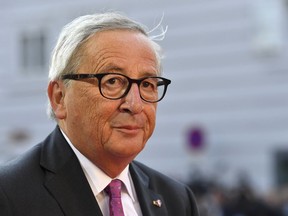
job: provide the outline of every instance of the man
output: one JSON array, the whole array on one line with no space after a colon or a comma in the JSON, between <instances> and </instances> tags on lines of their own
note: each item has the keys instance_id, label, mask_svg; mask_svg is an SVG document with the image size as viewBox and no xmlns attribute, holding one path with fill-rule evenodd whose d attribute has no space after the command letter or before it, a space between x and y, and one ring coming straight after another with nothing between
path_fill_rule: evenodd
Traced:
<instances>
[{"instance_id":1,"label":"man","mask_svg":"<svg viewBox=\"0 0 288 216\"><path fill-rule=\"evenodd\" d=\"M154 130L157 102L163 98L170 80L161 77L160 49L158 45L150 39L144 28L139 24L117 13L105 13L80 17L64 27L53 53L49 75L48 95L50 104L50 113L57 123L56 129L41 143L19 158L1 168L0 175L0 216L55 216L66 215L70 216L115 215L142 215L146 216L185 215L197 216L198 212L192 192L185 186L133 160L143 148ZM116 192L120 194L117 198L113 197ZM113 192L114 188L120 191Z\"/></svg>"}]
</instances>

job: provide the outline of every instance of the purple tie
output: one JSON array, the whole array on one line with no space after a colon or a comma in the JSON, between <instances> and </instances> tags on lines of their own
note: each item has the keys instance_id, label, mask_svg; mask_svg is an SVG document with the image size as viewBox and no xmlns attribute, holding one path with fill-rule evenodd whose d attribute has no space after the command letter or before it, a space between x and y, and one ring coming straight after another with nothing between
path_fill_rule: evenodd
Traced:
<instances>
[{"instance_id":1,"label":"purple tie","mask_svg":"<svg viewBox=\"0 0 288 216\"><path fill-rule=\"evenodd\" d=\"M108 194L110 198L109 201L109 206L110 216L124 216L124 214L121 199L121 187L122 183L121 180L117 179L115 179L110 182L110 183L105 189L105 190Z\"/></svg>"}]
</instances>

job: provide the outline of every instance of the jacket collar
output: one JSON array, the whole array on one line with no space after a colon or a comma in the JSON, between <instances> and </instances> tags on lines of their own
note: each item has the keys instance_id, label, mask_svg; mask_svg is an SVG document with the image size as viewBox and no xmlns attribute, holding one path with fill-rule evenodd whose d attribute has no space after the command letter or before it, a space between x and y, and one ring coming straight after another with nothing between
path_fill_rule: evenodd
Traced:
<instances>
[{"instance_id":1,"label":"jacket collar","mask_svg":"<svg viewBox=\"0 0 288 216\"><path fill-rule=\"evenodd\" d=\"M57 127L47 138L44 142L44 146L42 150L40 162L41 166L46 170L44 179L44 185L58 203L65 215L73 216L84 215L91 215L102 216L101 211L91 190L88 182L77 158L60 131L61 130Z\"/></svg>"}]
</instances>

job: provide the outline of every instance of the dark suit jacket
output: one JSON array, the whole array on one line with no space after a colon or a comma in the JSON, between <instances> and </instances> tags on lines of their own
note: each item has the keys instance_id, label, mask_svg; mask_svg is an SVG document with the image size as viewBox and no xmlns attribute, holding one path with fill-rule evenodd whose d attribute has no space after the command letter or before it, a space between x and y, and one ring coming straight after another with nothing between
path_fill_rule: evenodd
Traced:
<instances>
[{"instance_id":1,"label":"dark suit jacket","mask_svg":"<svg viewBox=\"0 0 288 216\"><path fill-rule=\"evenodd\" d=\"M102 214L83 171L77 158L57 127L43 142L36 146L20 157L4 166L0 170L0 216L6 216L91 216L101 216ZM138 162L133 161L130 166L130 170L143 215L146 216L163 216L167 215L176 216L198 216L197 209L192 192L185 186L149 168ZM161 200L163 206L159 207L153 204L153 200Z\"/></svg>"}]
</instances>

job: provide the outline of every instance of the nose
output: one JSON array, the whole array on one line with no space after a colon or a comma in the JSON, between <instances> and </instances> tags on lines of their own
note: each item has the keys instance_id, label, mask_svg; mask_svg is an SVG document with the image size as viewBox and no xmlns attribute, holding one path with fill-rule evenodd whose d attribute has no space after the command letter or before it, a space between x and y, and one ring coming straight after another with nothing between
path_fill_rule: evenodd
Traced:
<instances>
[{"instance_id":1,"label":"nose","mask_svg":"<svg viewBox=\"0 0 288 216\"><path fill-rule=\"evenodd\" d=\"M137 114L141 112L142 112L143 108L143 102L141 98L138 86L136 83L133 83L128 93L127 94L124 98L124 103L122 103L120 109L124 112L129 112L133 114Z\"/></svg>"}]
</instances>

